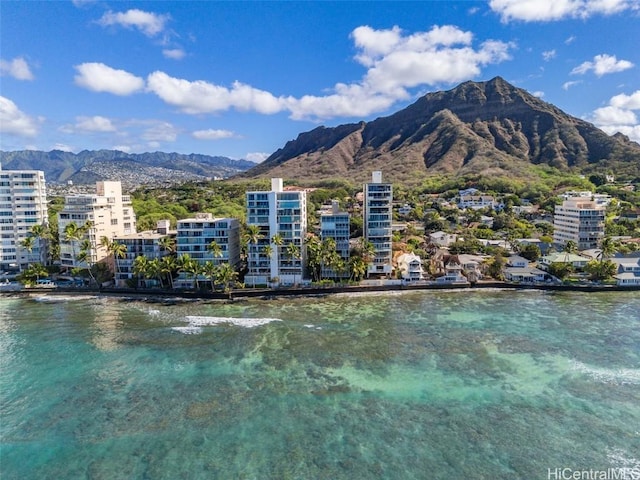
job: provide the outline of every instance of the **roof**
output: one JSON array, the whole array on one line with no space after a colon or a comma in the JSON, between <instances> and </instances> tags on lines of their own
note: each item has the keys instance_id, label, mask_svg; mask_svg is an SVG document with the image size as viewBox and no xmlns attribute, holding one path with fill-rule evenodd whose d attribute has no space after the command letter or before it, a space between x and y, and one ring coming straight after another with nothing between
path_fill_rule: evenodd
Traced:
<instances>
[{"instance_id":1,"label":"roof","mask_svg":"<svg viewBox=\"0 0 640 480\"><path fill-rule=\"evenodd\" d=\"M579 255L571 253L561 252L555 252L544 256L540 260L544 263L554 263L558 262L563 263L567 263L588 262L590 259L586 257Z\"/></svg>"}]
</instances>

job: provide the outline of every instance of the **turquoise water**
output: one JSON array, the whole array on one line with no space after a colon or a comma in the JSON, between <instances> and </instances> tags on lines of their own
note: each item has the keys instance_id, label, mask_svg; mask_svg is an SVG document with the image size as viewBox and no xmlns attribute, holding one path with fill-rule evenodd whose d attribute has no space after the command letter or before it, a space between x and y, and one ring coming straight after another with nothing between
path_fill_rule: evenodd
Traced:
<instances>
[{"instance_id":1,"label":"turquoise water","mask_svg":"<svg viewBox=\"0 0 640 480\"><path fill-rule=\"evenodd\" d=\"M579 294L530 291L425 292L221 303L194 302L166 304L104 298L0 298L0 477L4 479L518 479L548 479L548 469L640 468L640 296L636 293Z\"/></svg>"}]
</instances>

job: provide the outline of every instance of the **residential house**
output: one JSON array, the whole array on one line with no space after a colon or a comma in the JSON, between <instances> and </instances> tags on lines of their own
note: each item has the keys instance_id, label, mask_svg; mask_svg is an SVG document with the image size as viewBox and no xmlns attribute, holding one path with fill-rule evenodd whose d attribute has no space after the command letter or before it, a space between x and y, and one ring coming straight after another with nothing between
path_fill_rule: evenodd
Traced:
<instances>
[{"instance_id":1,"label":"residential house","mask_svg":"<svg viewBox=\"0 0 640 480\"><path fill-rule=\"evenodd\" d=\"M614 257L609 259L616 264L618 268L618 273L613 277L617 280L617 284L623 286L640 285L640 257L635 256L633 257Z\"/></svg>"},{"instance_id":2,"label":"residential house","mask_svg":"<svg viewBox=\"0 0 640 480\"><path fill-rule=\"evenodd\" d=\"M540 267L546 269L553 263L568 263L572 265L575 269L583 269L590 260L590 259L581 255L575 254L571 254L564 252L556 252L545 255L539 259L538 263Z\"/></svg>"},{"instance_id":3,"label":"residential house","mask_svg":"<svg viewBox=\"0 0 640 480\"><path fill-rule=\"evenodd\" d=\"M402 279L408 282L413 282L422 280L424 278L424 274L422 266L422 261L420 257L411 253L404 253L397 257L397 268L401 273Z\"/></svg>"},{"instance_id":4,"label":"residential house","mask_svg":"<svg viewBox=\"0 0 640 480\"><path fill-rule=\"evenodd\" d=\"M433 233L429 234L429 242L440 247L448 248L452 244L458 240L458 236L456 234L452 234L441 231L438 231Z\"/></svg>"}]
</instances>

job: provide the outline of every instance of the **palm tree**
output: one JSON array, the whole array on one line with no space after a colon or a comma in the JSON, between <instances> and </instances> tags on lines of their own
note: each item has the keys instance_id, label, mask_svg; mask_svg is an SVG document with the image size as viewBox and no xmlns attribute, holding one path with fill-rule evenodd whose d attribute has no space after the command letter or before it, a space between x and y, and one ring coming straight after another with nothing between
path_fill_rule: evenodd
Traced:
<instances>
[{"instance_id":1,"label":"palm tree","mask_svg":"<svg viewBox=\"0 0 640 480\"><path fill-rule=\"evenodd\" d=\"M212 292L215 292L215 281L218 274L218 267L211 261L206 261L202 267L202 272L208 279L209 277Z\"/></svg>"},{"instance_id":2,"label":"palm tree","mask_svg":"<svg viewBox=\"0 0 640 480\"><path fill-rule=\"evenodd\" d=\"M263 255L269 258L272 256L273 252L273 247L270 245L265 245L262 249L261 251Z\"/></svg>"},{"instance_id":3,"label":"palm tree","mask_svg":"<svg viewBox=\"0 0 640 480\"><path fill-rule=\"evenodd\" d=\"M166 236L159 239L158 243L161 249L170 253L175 253L176 249L176 246L175 237Z\"/></svg>"},{"instance_id":4,"label":"palm tree","mask_svg":"<svg viewBox=\"0 0 640 480\"><path fill-rule=\"evenodd\" d=\"M207 251L211 252L212 254L215 258L222 257L224 252L221 246L214 240L213 240L206 247Z\"/></svg>"},{"instance_id":5,"label":"palm tree","mask_svg":"<svg viewBox=\"0 0 640 480\"><path fill-rule=\"evenodd\" d=\"M69 222L65 227L63 232L64 240L70 243L72 251L72 257L75 262L76 256L76 245L85 234L75 222Z\"/></svg>"},{"instance_id":6,"label":"palm tree","mask_svg":"<svg viewBox=\"0 0 640 480\"><path fill-rule=\"evenodd\" d=\"M147 278L149 268L148 264L149 264L147 257L140 255L135 258L133 264L133 273L138 276L138 284L140 277Z\"/></svg>"},{"instance_id":7,"label":"palm tree","mask_svg":"<svg viewBox=\"0 0 640 480\"><path fill-rule=\"evenodd\" d=\"M246 240L248 244L257 244L260 239L264 238L264 235L262 234L258 225L251 224L247 226L247 229L243 235Z\"/></svg>"},{"instance_id":8,"label":"palm tree","mask_svg":"<svg viewBox=\"0 0 640 480\"><path fill-rule=\"evenodd\" d=\"M351 279L358 281L366 274L367 270L367 263L362 257L354 256L350 258L349 265L349 269L351 273Z\"/></svg>"},{"instance_id":9,"label":"palm tree","mask_svg":"<svg viewBox=\"0 0 640 480\"><path fill-rule=\"evenodd\" d=\"M163 275L161 263L158 258L154 258L148 262L147 272L150 277L156 278L159 282L161 288L165 288L162 280L162 275Z\"/></svg>"},{"instance_id":10,"label":"palm tree","mask_svg":"<svg viewBox=\"0 0 640 480\"><path fill-rule=\"evenodd\" d=\"M605 237L601 242L599 258L600 262L602 262L607 259L613 256L617 252L617 248L615 243L611 237Z\"/></svg>"},{"instance_id":11,"label":"palm tree","mask_svg":"<svg viewBox=\"0 0 640 480\"><path fill-rule=\"evenodd\" d=\"M286 249L286 253L290 258L295 259L299 259L301 258L301 254L300 247L294 243L289 243Z\"/></svg>"},{"instance_id":12,"label":"palm tree","mask_svg":"<svg viewBox=\"0 0 640 480\"><path fill-rule=\"evenodd\" d=\"M35 237L31 236L29 236L25 238L20 242L20 246L29 253L32 253L33 248L35 245Z\"/></svg>"},{"instance_id":13,"label":"palm tree","mask_svg":"<svg viewBox=\"0 0 640 480\"><path fill-rule=\"evenodd\" d=\"M167 276L169 280L169 284L171 289L173 289L173 273L177 270L177 265L174 257L170 256L163 256L160 261L160 267L162 274Z\"/></svg>"},{"instance_id":14,"label":"palm tree","mask_svg":"<svg viewBox=\"0 0 640 480\"><path fill-rule=\"evenodd\" d=\"M274 235L273 235L270 242L278 247L282 246L284 244L284 240L282 236L278 233Z\"/></svg>"},{"instance_id":15,"label":"palm tree","mask_svg":"<svg viewBox=\"0 0 640 480\"><path fill-rule=\"evenodd\" d=\"M224 263L218 266L218 275L217 279L224 287L224 291L228 293L230 291L231 285L237 278L238 274L232 266L228 263Z\"/></svg>"}]
</instances>

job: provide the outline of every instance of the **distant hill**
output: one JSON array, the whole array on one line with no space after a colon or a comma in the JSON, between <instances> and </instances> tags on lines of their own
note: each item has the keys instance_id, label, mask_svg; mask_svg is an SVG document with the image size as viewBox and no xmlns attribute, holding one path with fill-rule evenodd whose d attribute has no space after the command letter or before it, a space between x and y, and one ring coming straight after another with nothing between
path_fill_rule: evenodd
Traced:
<instances>
[{"instance_id":1,"label":"distant hill","mask_svg":"<svg viewBox=\"0 0 640 480\"><path fill-rule=\"evenodd\" d=\"M120 180L129 188L138 185L152 185L176 183L181 181L194 180L216 177L229 177L253 167L254 163L244 160L234 160L226 157L195 154L184 154L159 152L136 154L130 154L115 150L82 151L77 154L56 150L48 152L26 150L10 152L0 151L0 162L4 170L34 169L43 170L48 183L63 183L70 180L77 184L95 183L100 180Z\"/></svg>"},{"instance_id":2,"label":"distant hill","mask_svg":"<svg viewBox=\"0 0 640 480\"><path fill-rule=\"evenodd\" d=\"M610 136L590 123L567 114L558 108L497 77L487 82L466 82L451 90L427 94L397 113L368 122L342 125L332 128L320 127L300 135L270 156L266 161L239 175L243 177L282 177L297 180L343 178L358 182L368 179L372 170L382 170L385 180L409 183L416 183L429 176L438 174L455 175L475 174L500 175L523 178L530 176L532 164L547 164L563 170L573 169L584 172L606 169L640 178L640 145L619 134Z\"/></svg>"}]
</instances>

